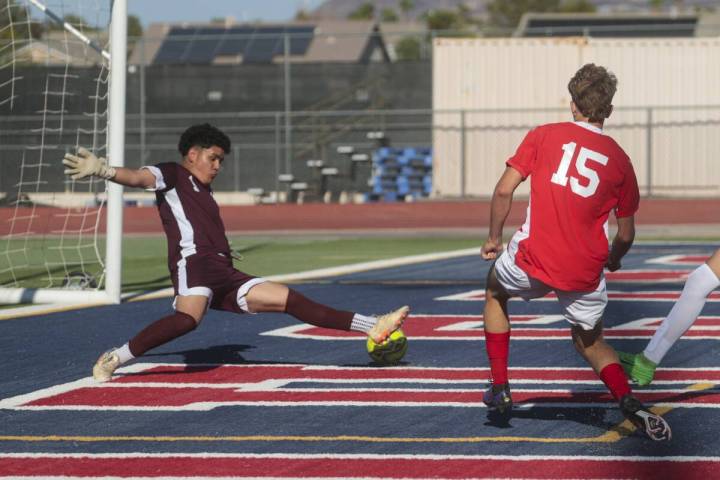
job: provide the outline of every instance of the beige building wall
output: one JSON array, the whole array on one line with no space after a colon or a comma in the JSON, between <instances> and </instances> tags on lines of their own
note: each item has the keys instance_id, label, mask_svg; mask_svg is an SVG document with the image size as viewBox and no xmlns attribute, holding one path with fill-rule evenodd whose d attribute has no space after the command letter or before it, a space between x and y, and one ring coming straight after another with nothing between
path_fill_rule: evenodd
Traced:
<instances>
[{"instance_id":1,"label":"beige building wall","mask_svg":"<svg viewBox=\"0 0 720 480\"><path fill-rule=\"evenodd\" d=\"M610 39L562 38L532 39L499 39L436 39L433 46L434 170L434 191L437 196L490 195L507 159L528 130L540 123L570 120L567 81L582 64L592 62L606 66L618 76L619 86L614 102L616 110L606 124L606 132L616 138L632 158L643 193L679 196L720 196L720 89L717 84L720 73L720 38L664 39ZM517 193L528 194L527 185L522 185Z\"/></svg>"}]
</instances>

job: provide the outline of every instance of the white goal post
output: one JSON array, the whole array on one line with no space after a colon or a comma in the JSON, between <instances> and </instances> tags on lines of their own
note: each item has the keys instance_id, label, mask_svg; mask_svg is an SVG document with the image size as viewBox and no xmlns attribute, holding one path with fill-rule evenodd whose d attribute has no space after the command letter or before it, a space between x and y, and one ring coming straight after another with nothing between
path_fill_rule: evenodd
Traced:
<instances>
[{"instance_id":1,"label":"white goal post","mask_svg":"<svg viewBox=\"0 0 720 480\"><path fill-rule=\"evenodd\" d=\"M61 156L82 145L107 158L112 166L124 166L127 35L127 0L100 0L0 0L0 303L117 303L121 302L123 206L123 186L101 180L71 181L62 176ZM38 86L39 99L23 98L23 90ZM77 59L78 45L87 57L86 61ZM92 18L91 7L105 12ZM99 25L101 21L109 25L109 34ZM72 90L74 84L85 86L83 91ZM109 53L101 47L101 43L109 43ZM78 198L86 204L70 202ZM103 219L107 230L101 230Z\"/></svg>"}]
</instances>

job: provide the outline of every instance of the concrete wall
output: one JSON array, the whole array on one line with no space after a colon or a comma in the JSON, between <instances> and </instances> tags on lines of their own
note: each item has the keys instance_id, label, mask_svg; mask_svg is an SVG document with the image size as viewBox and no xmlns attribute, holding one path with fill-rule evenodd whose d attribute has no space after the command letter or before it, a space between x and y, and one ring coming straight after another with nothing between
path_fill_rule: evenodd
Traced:
<instances>
[{"instance_id":1,"label":"concrete wall","mask_svg":"<svg viewBox=\"0 0 720 480\"><path fill-rule=\"evenodd\" d=\"M606 132L616 138L632 158L643 193L683 196L720 196L720 137L717 133L720 122L720 90L716 87L720 72L720 38L665 39L608 39L576 38L514 39L436 39L434 45L433 90L435 166L434 189L439 196L456 196L464 193L481 196L490 195L507 159L528 130L537 124L570 120L567 82L580 66L590 62L606 66L618 76L619 84L614 113L606 123ZM519 193L527 193L527 186L522 186Z\"/></svg>"}]
</instances>

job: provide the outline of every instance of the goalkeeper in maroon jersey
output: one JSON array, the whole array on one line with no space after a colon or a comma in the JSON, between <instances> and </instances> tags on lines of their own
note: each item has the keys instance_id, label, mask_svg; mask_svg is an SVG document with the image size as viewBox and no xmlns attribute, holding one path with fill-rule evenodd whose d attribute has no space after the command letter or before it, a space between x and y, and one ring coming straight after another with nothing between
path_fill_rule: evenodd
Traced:
<instances>
[{"instance_id":1,"label":"goalkeeper in maroon jersey","mask_svg":"<svg viewBox=\"0 0 720 480\"><path fill-rule=\"evenodd\" d=\"M542 125L530 131L506 164L506 169L495 188L491 205L491 219L488 238L482 248L483 259L496 261L488 274L484 315L486 345L493 381L484 396L485 403L493 410L509 413L512 403L507 369L510 332L507 304L509 297L518 296L528 301L555 291L565 317L571 323L572 339L578 352L596 372L618 402L622 413L653 440L669 440L672 433L664 418L652 413L634 397L616 353L603 339L601 319L608 300L603 268L614 271L621 267L621 259L633 244L635 232L634 216L639 204L639 190L630 159L619 145L602 130L605 119L610 116L617 83L615 76L603 67L588 63L578 70L567 85L571 98L570 108L574 121ZM514 190L527 178L531 178L529 206L525 223L512 237L505 250L502 243L502 230L511 206ZM618 229L608 253L607 219L612 210L617 220Z\"/></svg>"},{"instance_id":2,"label":"goalkeeper in maroon jersey","mask_svg":"<svg viewBox=\"0 0 720 480\"><path fill-rule=\"evenodd\" d=\"M76 155L66 154L63 162L66 166L65 174L77 179L95 176L126 186L154 191L168 246L168 264L175 293L174 312L152 323L120 347L109 350L100 356L93 369L94 379L106 382L120 365L195 329L209 308L237 313L285 312L306 323L326 328L364 332L377 343L381 343L402 324L409 312L409 307L402 307L388 314L376 317L336 309L314 302L287 286L247 274L234 268L224 225L210 185L219 172L225 156L231 149L230 140L222 131L208 124L190 126L181 136L178 147L183 160L134 169L108 166L107 162L81 147Z\"/></svg>"}]
</instances>

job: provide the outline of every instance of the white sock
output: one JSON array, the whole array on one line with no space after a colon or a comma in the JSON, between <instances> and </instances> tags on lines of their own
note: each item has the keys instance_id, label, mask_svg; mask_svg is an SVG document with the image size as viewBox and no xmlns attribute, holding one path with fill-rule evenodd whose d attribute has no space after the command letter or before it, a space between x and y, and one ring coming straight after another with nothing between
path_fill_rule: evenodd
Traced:
<instances>
[{"instance_id":1,"label":"white sock","mask_svg":"<svg viewBox=\"0 0 720 480\"><path fill-rule=\"evenodd\" d=\"M114 353L119 356L120 364L123 364L135 358L135 357L130 351L129 347L129 343L127 343L122 346L114 350Z\"/></svg>"},{"instance_id":2,"label":"white sock","mask_svg":"<svg viewBox=\"0 0 720 480\"><path fill-rule=\"evenodd\" d=\"M357 331L367 333L375 326L377 322L377 318L370 316L366 316L356 313L353 318L351 323L350 330L353 331Z\"/></svg>"},{"instance_id":3,"label":"white sock","mask_svg":"<svg viewBox=\"0 0 720 480\"><path fill-rule=\"evenodd\" d=\"M709 294L720 285L720 281L713 271L707 264L704 263L689 275L680 297L651 339L644 351L644 355L654 363L659 364L669 349L691 326L700 314Z\"/></svg>"}]
</instances>

